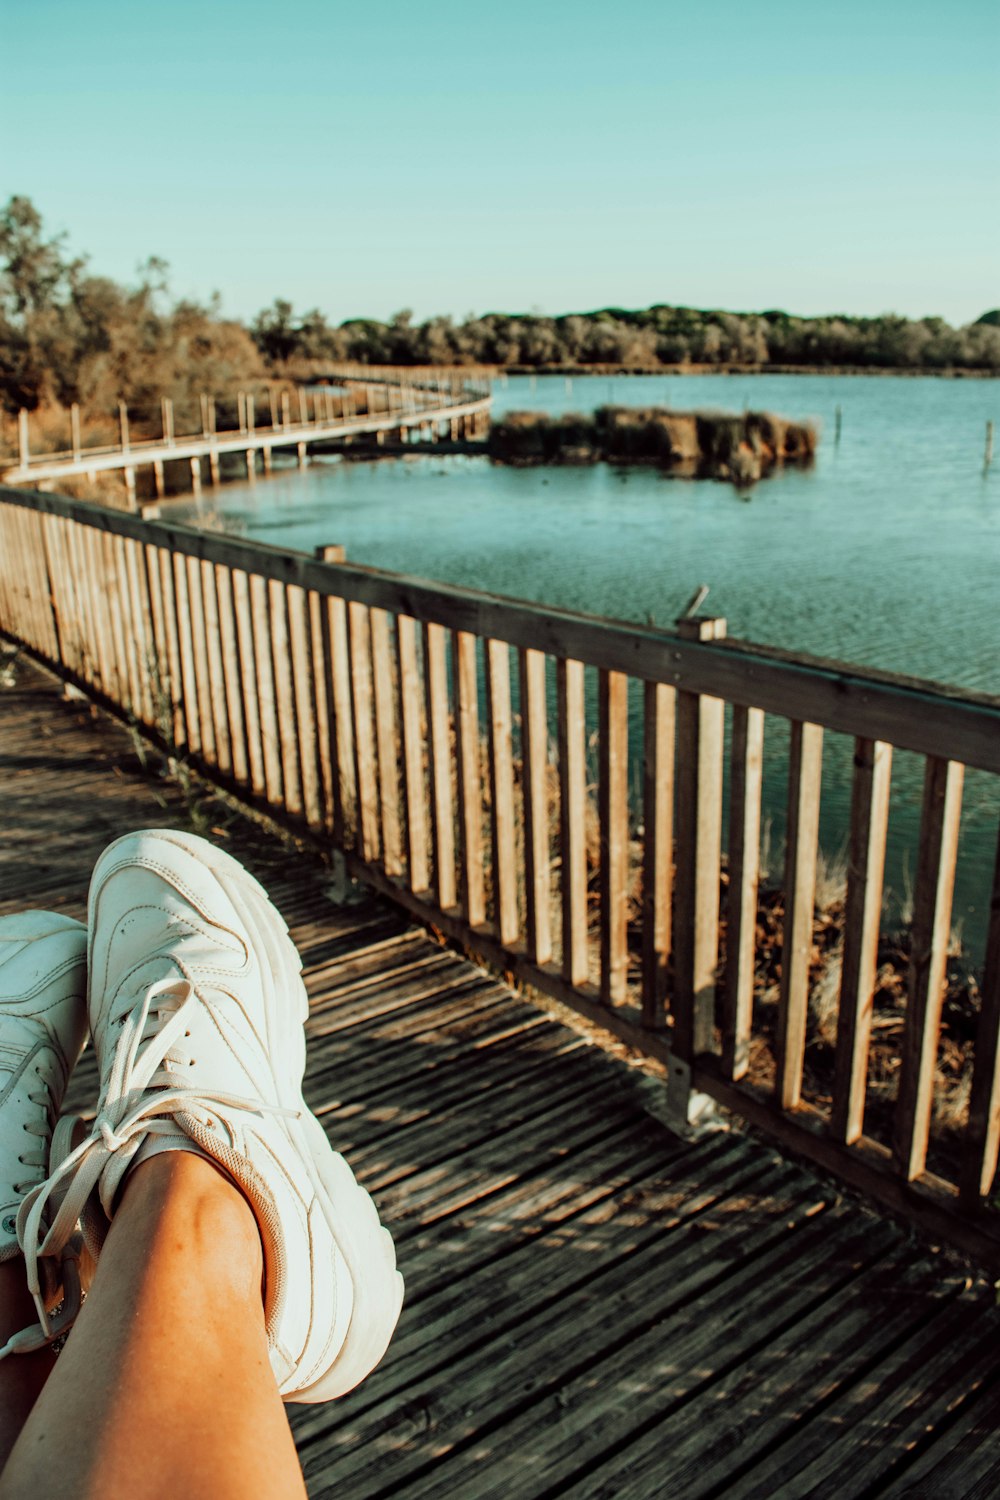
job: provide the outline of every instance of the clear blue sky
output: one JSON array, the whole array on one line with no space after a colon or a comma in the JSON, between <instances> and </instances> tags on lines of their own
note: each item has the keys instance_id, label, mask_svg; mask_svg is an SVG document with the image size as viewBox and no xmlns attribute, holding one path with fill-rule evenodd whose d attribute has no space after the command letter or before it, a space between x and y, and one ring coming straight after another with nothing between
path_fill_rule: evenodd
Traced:
<instances>
[{"instance_id":1,"label":"clear blue sky","mask_svg":"<svg viewBox=\"0 0 1000 1500\"><path fill-rule=\"evenodd\" d=\"M174 0L165 6L127 0L0 0L2 46L0 200L22 192L98 271L127 281L149 253L168 259L175 293L202 298L219 289L226 312L247 317L278 295L331 316L536 309L550 313L657 301L750 310L934 313L962 323L1000 304L1000 9L994 0L837 0L837 4L781 0L441 0L402 4L394 0Z\"/></svg>"}]
</instances>

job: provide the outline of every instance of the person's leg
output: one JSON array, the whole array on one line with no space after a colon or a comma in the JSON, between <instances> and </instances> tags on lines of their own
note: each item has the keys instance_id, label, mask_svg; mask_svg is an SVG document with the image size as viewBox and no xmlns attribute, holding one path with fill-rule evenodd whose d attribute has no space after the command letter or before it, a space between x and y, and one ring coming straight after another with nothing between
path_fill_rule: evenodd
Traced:
<instances>
[{"instance_id":1,"label":"person's leg","mask_svg":"<svg viewBox=\"0 0 1000 1500\"><path fill-rule=\"evenodd\" d=\"M6 1462L12 1448L55 1363L55 1355L46 1347L32 1353L12 1356L0 1362L0 1470ZM19 1257L0 1263L0 1348L10 1337L35 1322L36 1310L27 1288L23 1258Z\"/></svg>"},{"instance_id":2,"label":"person's leg","mask_svg":"<svg viewBox=\"0 0 1000 1500\"><path fill-rule=\"evenodd\" d=\"M1 1500L89 1500L229 1499L277 1500L306 1494L296 1452L269 1359L261 1290L262 1250L255 1217L239 1191L210 1162L184 1151L153 1156L130 1174L100 1258L91 1292L0 1479ZM31 1355L15 1361L22 1373Z\"/></svg>"}]
</instances>

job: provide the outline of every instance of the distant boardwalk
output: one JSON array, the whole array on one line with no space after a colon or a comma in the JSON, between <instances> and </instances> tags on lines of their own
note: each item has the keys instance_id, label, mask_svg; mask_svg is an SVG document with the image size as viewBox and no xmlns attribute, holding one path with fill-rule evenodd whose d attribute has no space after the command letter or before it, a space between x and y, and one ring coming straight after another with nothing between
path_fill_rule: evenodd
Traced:
<instances>
[{"instance_id":1,"label":"distant boardwalk","mask_svg":"<svg viewBox=\"0 0 1000 1500\"><path fill-rule=\"evenodd\" d=\"M381 1368L356 1392L334 1405L291 1410L311 1496L347 1500L570 1496L577 1500L725 1500L990 1495L1000 1486L1000 1317L990 1289L762 1146L727 1131L684 1142L639 1108L637 1078L374 899L339 908L326 895L324 867L268 838L220 803L201 806L211 833L247 861L271 889L304 958L312 1009L306 1096L377 1201L395 1236L408 1290L398 1334ZM89 870L107 839L131 827L184 824L189 807L176 787L142 773L127 733L83 706L60 701L57 687L20 659L0 697L0 761L5 836L0 843L0 912L35 904L84 917ZM69 1106L78 1106L92 1080L85 1066Z\"/></svg>"},{"instance_id":2,"label":"distant boardwalk","mask_svg":"<svg viewBox=\"0 0 1000 1500\"><path fill-rule=\"evenodd\" d=\"M136 500L136 469L152 468L156 495L164 495L164 465L188 462L193 490L201 489L204 461L212 483L218 483L222 456L244 454L248 478L254 476L259 456L266 473L270 471L273 450L294 449L302 465L311 446L343 443L368 434L380 443L388 436L403 442L445 434L454 440L482 437L488 426L491 397L489 382L471 375L450 376L392 372L375 377L352 371L341 388L298 389L297 410L293 416L288 392L272 397L269 423L258 420L252 394L239 391L237 428L217 430L215 400L202 397L200 432L175 434L172 400L162 399L162 437L133 439L125 406L119 405L120 441L117 445L82 448L78 407L71 408L73 444L69 451L33 455L28 411L20 411L18 426L18 463L0 470L0 481L14 485L47 483L83 475L93 483L99 473L122 472L130 501Z\"/></svg>"}]
</instances>

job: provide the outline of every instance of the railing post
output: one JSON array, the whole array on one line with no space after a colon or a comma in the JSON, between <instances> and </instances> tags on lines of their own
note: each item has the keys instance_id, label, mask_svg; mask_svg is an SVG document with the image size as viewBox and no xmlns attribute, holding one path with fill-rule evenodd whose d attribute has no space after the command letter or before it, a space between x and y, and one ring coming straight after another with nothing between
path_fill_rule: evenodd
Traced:
<instances>
[{"instance_id":1,"label":"railing post","mask_svg":"<svg viewBox=\"0 0 1000 1500\"><path fill-rule=\"evenodd\" d=\"M130 452L130 445L129 422L126 404L119 400L118 407L121 448L123 453Z\"/></svg>"},{"instance_id":2,"label":"railing post","mask_svg":"<svg viewBox=\"0 0 1000 1500\"><path fill-rule=\"evenodd\" d=\"M711 1050L714 1038L715 977L718 960L722 802L724 705L721 699L680 691L677 706L677 838L674 935L675 971L672 1050L688 1067L699 1053ZM678 633L683 640L710 642L725 638L726 620L709 617L678 620Z\"/></svg>"},{"instance_id":3,"label":"railing post","mask_svg":"<svg viewBox=\"0 0 1000 1500\"><path fill-rule=\"evenodd\" d=\"M161 397L161 408L163 432L163 439L165 443L170 444L174 442L173 400L168 397Z\"/></svg>"},{"instance_id":4,"label":"railing post","mask_svg":"<svg viewBox=\"0 0 1000 1500\"><path fill-rule=\"evenodd\" d=\"M20 467L25 468L30 464L29 421L27 409L21 408L18 414L18 429L19 461Z\"/></svg>"},{"instance_id":5,"label":"railing post","mask_svg":"<svg viewBox=\"0 0 1000 1500\"><path fill-rule=\"evenodd\" d=\"M79 461L81 453L80 412L78 403L73 402L70 409L71 425L71 446L74 460Z\"/></svg>"}]
</instances>

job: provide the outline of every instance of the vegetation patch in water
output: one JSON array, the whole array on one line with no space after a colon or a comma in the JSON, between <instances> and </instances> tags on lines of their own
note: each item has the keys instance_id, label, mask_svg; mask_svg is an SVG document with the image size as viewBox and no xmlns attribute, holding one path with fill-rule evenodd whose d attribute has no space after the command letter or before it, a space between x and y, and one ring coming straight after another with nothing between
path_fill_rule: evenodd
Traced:
<instances>
[{"instance_id":1,"label":"vegetation patch in water","mask_svg":"<svg viewBox=\"0 0 1000 1500\"><path fill-rule=\"evenodd\" d=\"M754 483L782 463L808 464L814 459L818 430L810 423L792 422L770 413L677 412L663 407L642 408L606 405L589 414L550 415L531 411L514 411L491 425L488 450L495 461L515 465L571 464L604 461L622 464L652 464L679 475L716 478L739 484Z\"/></svg>"}]
</instances>

